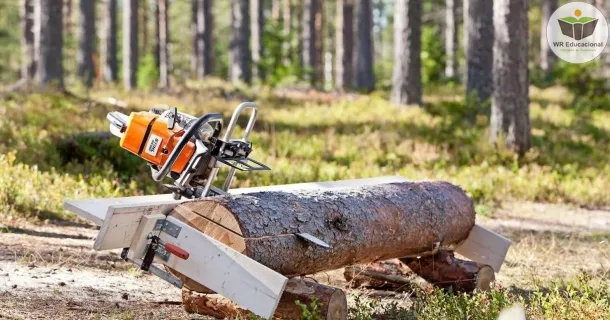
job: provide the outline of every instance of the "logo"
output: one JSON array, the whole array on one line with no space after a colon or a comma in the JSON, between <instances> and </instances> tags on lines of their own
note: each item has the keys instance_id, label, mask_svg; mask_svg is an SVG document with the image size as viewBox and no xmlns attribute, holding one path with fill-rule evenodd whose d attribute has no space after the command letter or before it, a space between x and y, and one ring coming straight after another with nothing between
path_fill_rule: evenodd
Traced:
<instances>
[{"instance_id":1,"label":"logo","mask_svg":"<svg viewBox=\"0 0 610 320\"><path fill-rule=\"evenodd\" d=\"M602 13L595 7L587 3L581 2L572 2L559 7L551 16L547 25L547 40L552 51L561 59L571 63L586 63L596 58L603 50L607 43L609 32L608 27L608 23Z\"/></svg>"},{"instance_id":2,"label":"logo","mask_svg":"<svg viewBox=\"0 0 610 320\"><path fill-rule=\"evenodd\" d=\"M145 150L149 155L156 156L160 145L162 141L162 138L156 135L153 134L152 133Z\"/></svg>"}]
</instances>

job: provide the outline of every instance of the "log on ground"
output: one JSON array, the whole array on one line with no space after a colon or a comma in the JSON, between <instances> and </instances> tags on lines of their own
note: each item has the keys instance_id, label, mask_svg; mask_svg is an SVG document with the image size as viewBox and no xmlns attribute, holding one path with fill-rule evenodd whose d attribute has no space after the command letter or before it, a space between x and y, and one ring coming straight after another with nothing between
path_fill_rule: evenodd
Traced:
<instances>
[{"instance_id":1,"label":"log on ground","mask_svg":"<svg viewBox=\"0 0 610 320\"><path fill-rule=\"evenodd\" d=\"M467 261L455 258L453 252L449 250L441 250L434 255L416 258L405 258L399 259L404 263L414 272L433 285L439 287L447 289L451 288L454 292L469 292L476 289L483 290L489 290L491 284L495 279L495 274L493 268L487 265L483 265L472 261Z\"/></svg>"},{"instance_id":2,"label":"log on ground","mask_svg":"<svg viewBox=\"0 0 610 320\"><path fill-rule=\"evenodd\" d=\"M170 214L206 234L278 272L287 276L304 275L351 265L401 257L416 256L435 253L438 248L454 246L466 239L475 222L475 213L472 201L461 188L446 182L400 182L353 188L283 192L271 191L237 195L224 195L197 201L186 202L176 207ZM295 235L299 233L308 233L330 244L331 248L324 248L303 240Z\"/></svg>"},{"instance_id":3,"label":"log on ground","mask_svg":"<svg viewBox=\"0 0 610 320\"><path fill-rule=\"evenodd\" d=\"M296 304L298 300L300 304L309 307L308 310L314 310L310 307L314 299L318 312L319 318L326 320L343 320L347 319L347 302L345 293L341 289L317 283L311 280L297 278L293 278L288 281L286 288L280 300L273 318L282 319L301 319L303 308ZM241 318L248 319L253 314L245 309L241 308L234 303L218 294L201 294L188 290L184 289L182 293L183 304L186 311L190 313L197 313L206 315L221 319L228 318Z\"/></svg>"},{"instance_id":4,"label":"log on ground","mask_svg":"<svg viewBox=\"0 0 610 320\"><path fill-rule=\"evenodd\" d=\"M349 266L344 269L344 277L347 282L349 287L354 288L358 288L362 287L381 290L398 290L410 288L410 285L413 284L418 276L414 273L404 264L397 259L388 260L364 265Z\"/></svg>"}]
</instances>

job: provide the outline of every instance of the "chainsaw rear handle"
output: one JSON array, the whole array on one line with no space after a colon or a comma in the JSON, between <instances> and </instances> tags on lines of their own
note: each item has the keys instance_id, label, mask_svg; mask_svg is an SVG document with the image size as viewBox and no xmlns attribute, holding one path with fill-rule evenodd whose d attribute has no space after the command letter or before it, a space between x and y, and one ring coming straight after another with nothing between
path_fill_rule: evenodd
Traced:
<instances>
[{"instance_id":1,"label":"chainsaw rear handle","mask_svg":"<svg viewBox=\"0 0 610 320\"><path fill-rule=\"evenodd\" d=\"M156 172L152 176L155 181L161 181L168 174L184 148L193 135L198 132L200 127L209 122L215 121L220 122L222 127L222 115L218 113L211 113L203 116L197 119L186 131L179 141L176 146L172 151L164 165Z\"/></svg>"}]
</instances>

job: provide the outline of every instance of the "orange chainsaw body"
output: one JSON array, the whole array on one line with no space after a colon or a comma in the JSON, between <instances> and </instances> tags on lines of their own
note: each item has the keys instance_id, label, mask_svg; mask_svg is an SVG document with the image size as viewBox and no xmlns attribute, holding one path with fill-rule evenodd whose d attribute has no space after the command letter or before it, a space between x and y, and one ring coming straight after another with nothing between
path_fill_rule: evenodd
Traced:
<instances>
[{"instance_id":1,"label":"orange chainsaw body","mask_svg":"<svg viewBox=\"0 0 610 320\"><path fill-rule=\"evenodd\" d=\"M164 165L172 151L182 136L185 132L182 128L177 125L172 129L168 129L166 121L158 115L153 113L142 111L144 112L132 112L129 117L126 130L120 141L120 146L147 161L160 167ZM182 151L171 169L172 172L181 173L195 152L195 144L190 140Z\"/></svg>"}]
</instances>

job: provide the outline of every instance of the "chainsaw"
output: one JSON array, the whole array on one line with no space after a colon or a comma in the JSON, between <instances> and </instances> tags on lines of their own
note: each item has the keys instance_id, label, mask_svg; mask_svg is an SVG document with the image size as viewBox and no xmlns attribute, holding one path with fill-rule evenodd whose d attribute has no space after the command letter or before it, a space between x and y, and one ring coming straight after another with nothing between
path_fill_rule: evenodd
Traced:
<instances>
[{"instance_id":1,"label":"chainsaw","mask_svg":"<svg viewBox=\"0 0 610 320\"><path fill-rule=\"evenodd\" d=\"M244 171L253 171L270 170L269 167L249 157L252 150L252 143L247 140L256 120L258 109L257 104L250 102L244 102L235 109L223 138L220 137L223 127L223 116L218 113L208 113L198 118L178 111L176 107L160 108L152 108L148 111L132 112L129 116L117 111L110 112L107 116L112 134L120 138L120 146L148 162L151 169L152 178L159 183L168 177L172 181L163 185L172 192L174 199L197 199L220 194L227 192L237 170ZM240 139L232 139L232 133L242 112L247 109L251 110L249 121ZM229 166L230 170L222 187L216 187L212 184L222 164Z\"/></svg>"}]
</instances>

